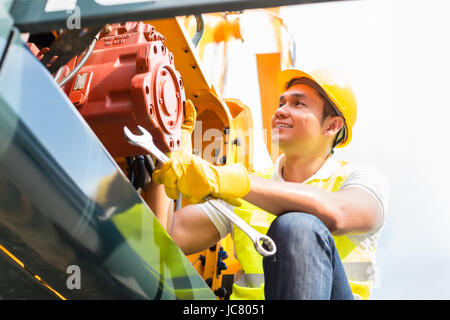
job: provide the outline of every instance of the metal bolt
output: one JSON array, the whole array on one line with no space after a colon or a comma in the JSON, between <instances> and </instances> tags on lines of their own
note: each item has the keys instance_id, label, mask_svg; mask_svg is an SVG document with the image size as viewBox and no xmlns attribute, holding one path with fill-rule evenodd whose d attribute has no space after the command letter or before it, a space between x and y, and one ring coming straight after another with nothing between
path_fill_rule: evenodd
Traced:
<instances>
[{"instance_id":1,"label":"metal bolt","mask_svg":"<svg viewBox=\"0 0 450 320\"><path fill-rule=\"evenodd\" d=\"M110 24L106 24L103 29L103 31L105 34L109 34L112 30L112 28Z\"/></svg>"},{"instance_id":2,"label":"metal bolt","mask_svg":"<svg viewBox=\"0 0 450 320\"><path fill-rule=\"evenodd\" d=\"M236 137L233 141L232 143L237 146L241 146L241 139L238 137Z\"/></svg>"}]
</instances>

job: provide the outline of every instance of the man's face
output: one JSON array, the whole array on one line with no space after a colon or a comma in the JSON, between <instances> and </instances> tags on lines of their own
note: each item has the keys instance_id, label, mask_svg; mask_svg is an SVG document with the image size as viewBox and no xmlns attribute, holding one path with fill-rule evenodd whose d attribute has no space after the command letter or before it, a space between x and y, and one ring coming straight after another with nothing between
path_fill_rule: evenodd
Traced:
<instances>
[{"instance_id":1,"label":"man's face","mask_svg":"<svg viewBox=\"0 0 450 320\"><path fill-rule=\"evenodd\" d=\"M320 95L316 90L305 84L294 84L280 96L279 103L279 107L275 112L272 118L271 124L272 132L272 141L279 144L280 149L286 152L291 148L299 150L304 149L319 143L323 131L322 124L322 118L324 103Z\"/></svg>"}]
</instances>

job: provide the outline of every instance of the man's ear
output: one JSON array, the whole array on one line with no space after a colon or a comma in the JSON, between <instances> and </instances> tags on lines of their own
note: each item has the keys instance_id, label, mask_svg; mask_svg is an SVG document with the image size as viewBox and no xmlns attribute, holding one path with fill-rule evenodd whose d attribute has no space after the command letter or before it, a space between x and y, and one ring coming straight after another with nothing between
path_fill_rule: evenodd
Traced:
<instances>
[{"instance_id":1,"label":"man's ear","mask_svg":"<svg viewBox=\"0 0 450 320\"><path fill-rule=\"evenodd\" d=\"M326 119L324 125L325 132L323 134L331 136L335 135L340 131L344 124L344 122L342 118L338 116L331 116Z\"/></svg>"}]
</instances>

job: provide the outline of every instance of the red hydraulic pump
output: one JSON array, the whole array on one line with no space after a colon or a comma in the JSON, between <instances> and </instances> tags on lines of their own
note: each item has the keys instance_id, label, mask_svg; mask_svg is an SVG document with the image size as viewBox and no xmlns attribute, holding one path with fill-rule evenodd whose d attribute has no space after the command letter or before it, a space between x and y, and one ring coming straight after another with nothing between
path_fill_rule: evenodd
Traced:
<instances>
[{"instance_id":1,"label":"red hydraulic pump","mask_svg":"<svg viewBox=\"0 0 450 320\"><path fill-rule=\"evenodd\" d=\"M97 42L90 56L84 65L63 88L70 99L113 157L135 156L146 153L141 148L130 145L124 138L122 127L126 126L132 130L139 125L147 129L152 135L157 146L164 152L170 152L179 148L181 143L181 127L184 107L186 98L182 78L175 68L173 55L164 44L165 37L156 31L153 26L140 22L129 22L109 25Z\"/></svg>"}]
</instances>

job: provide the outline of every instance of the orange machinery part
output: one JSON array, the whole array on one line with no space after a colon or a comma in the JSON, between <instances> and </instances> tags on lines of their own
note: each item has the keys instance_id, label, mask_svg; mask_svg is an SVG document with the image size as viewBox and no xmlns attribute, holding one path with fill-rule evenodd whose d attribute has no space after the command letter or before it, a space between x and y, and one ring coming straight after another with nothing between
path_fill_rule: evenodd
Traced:
<instances>
[{"instance_id":1,"label":"orange machinery part","mask_svg":"<svg viewBox=\"0 0 450 320\"><path fill-rule=\"evenodd\" d=\"M127 126L136 133L137 124L144 127L151 133L157 146L164 152L176 151L181 145L181 128L184 106L186 100L183 81L174 64L174 56L167 48L164 43L165 37L158 33L153 26L140 22L111 24L107 34L103 33L86 63L69 82L65 85L64 89L69 98L113 157L119 157L140 155L147 153L140 148L131 145L124 139L123 126Z\"/></svg>"},{"instance_id":2,"label":"orange machinery part","mask_svg":"<svg viewBox=\"0 0 450 320\"><path fill-rule=\"evenodd\" d=\"M266 146L272 161L274 163L281 153L276 144L273 143L271 139L271 120L274 113L278 106L279 94L278 87L273 85L273 79L277 79L278 75L281 70L281 54L278 52L274 53L266 53L256 54L256 59L258 71L258 81L260 90L261 104L261 112Z\"/></svg>"},{"instance_id":3,"label":"orange machinery part","mask_svg":"<svg viewBox=\"0 0 450 320\"><path fill-rule=\"evenodd\" d=\"M178 147L185 97L185 89L179 72L175 70L173 52L183 60L179 67L184 77L188 76L189 83L202 84L200 75L194 79L185 71L195 72L198 68L191 67L192 63L185 63L186 47L180 45L180 39L170 33L175 29L172 25L176 20L166 20L172 23L168 29L161 29L170 35L166 42L171 51L164 45L165 37L155 31L153 26L139 22L130 22L123 24L113 24L107 34L103 34L86 63L64 87L66 93L99 138L124 171L125 165L122 157L144 154L145 152L128 144L123 137L123 126L126 125L133 130L138 124L149 130L155 138L156 145L164 152L170 152ZM221 104L213 89L197 88L190 93L198 111L198 120L203 122L200 135L202 137L207 129L215 128L224 134L219 152L215 157L226 156L224 163L240 162L252 171L253 138L245 134L252 130L251 110L237 99L227 99ZM217 244L216 248L223 246L228 253L227 267L220 275L217 271L217 253L208 249L200 253L205 255L206 265L202 266L197 260L198 254L187 257L193 262L197 261L194 266L205 279L212 279L211 288L215 290L222 287L222 274L234 274L239 268L239 263L234 256L232 238L228 237ZM66 66L62 77L66 76L76 63L75 58ZM158 31L166 24L156 20ZM228 117L223 108L228 108L230 113ZM225 133L225 129L231 127L230 134ZM201 150L207 151L207 146L203 145ZM35 55L39 55L39 50L35 48ZM201 141L202 145L209 142ZM227 149L227 144L233 146Z\"/></svg>"}]
</instances>

